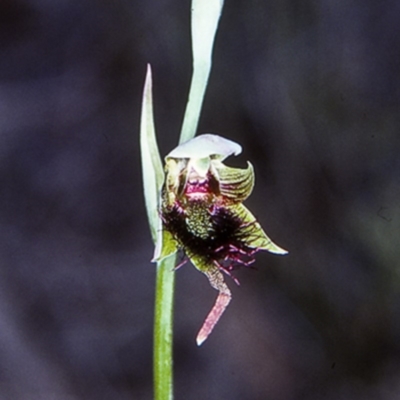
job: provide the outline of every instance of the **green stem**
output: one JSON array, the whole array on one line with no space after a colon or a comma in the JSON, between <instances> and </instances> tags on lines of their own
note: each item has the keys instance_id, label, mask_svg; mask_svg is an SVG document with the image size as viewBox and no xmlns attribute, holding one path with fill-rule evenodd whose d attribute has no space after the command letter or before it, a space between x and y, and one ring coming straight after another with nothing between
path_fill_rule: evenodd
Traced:
<instances>
[{"instance_id":1,"label":"green stem","mask_svg":"<svg viewBox=\"0 0 400 400\"><path fill-rule=\"evenodd\" d=\"M174 268L176 264L176 255L172 255L164 259L157 264L156 292L155 307L154 340L154 380L155 400L173 400L173 356L172 351L173 329L173 315L175 275Z\"/></svg>"}]
</instances>

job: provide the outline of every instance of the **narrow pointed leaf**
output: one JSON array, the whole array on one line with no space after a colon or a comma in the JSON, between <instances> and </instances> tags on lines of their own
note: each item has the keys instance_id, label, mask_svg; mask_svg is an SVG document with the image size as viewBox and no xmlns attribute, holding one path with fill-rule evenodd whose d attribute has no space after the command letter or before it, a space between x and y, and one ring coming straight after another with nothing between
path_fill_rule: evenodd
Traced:
<instances>
[{"instance_id":1,"label":"narrow pointed leaf","mask_svg":"<svg viewBox=\"0 0 400 400\"><path fill-rule=\"evenodd\" d=\"M152 75L150 65L148 65L142 100L142 107L140 131L140 140L143 180L145 201L147 213L153 241L156 243L158 237L157 233L161 228L161 221L158 213L160 192L164 178L162 163L157 144L154 125L152 90Z\"/></svg>"},{"instance_id":2,"label":"narrow pointed leaf","mask_svg":"<svg viewBox=\"0 0 400 400\"><path fill-rule=\"evenodd\" d=\"M212 50L216 32L224 1L222 0L192 0L192 36L193 58L196 63L205 62L210 62L211 60Z\"/></svg>"},{"instance_id":3,"label":"narrow pointed leaf","mask_svg":"<svg viewBox=\"0 0 400 400\"><path fill-rule=\"evenodd\" d=\"M212 64L212 51L216 32L223 5L223 0L192 0L192 22L191 20L192 32L193 66L193 72L189 94L189 97L186 109L180 137L180 144L194 137L197 127L206 88Z\"/></svg>"}]
</instances>

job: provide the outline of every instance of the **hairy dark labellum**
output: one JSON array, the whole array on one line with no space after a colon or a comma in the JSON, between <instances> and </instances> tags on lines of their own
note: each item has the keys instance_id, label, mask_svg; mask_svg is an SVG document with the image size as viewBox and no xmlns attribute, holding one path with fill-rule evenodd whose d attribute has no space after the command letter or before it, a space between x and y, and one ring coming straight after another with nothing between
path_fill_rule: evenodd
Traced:
<instances>
[{"instance_id":1,"label":"hairy dark labellum","mask_svg":"<svg viewBox=\"0 0 400 400\"><path fill-rule=\"evenodd\" d=\"M204 263L212 263L225 272L229 272L236 267L243 265L248 266L254 262L254 255L258 249L250 247L247 243L250 237L255 234L253 223L244 223L235 213L219 204L208 205L200 200L194 200L184 209L175 203L172 207L163 210L162 217L165 229L169 231L177 242L179 247L184 250L189 258L196 256L202 258ZM198 224L202 225L201 229L195 229Z\"/></svg>"}]
</instances>

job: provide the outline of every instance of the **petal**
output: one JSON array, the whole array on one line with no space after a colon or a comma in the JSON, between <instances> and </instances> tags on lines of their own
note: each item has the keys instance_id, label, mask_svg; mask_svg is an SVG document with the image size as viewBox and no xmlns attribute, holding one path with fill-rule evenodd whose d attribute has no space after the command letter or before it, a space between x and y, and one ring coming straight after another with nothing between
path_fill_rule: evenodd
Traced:
<instances>
[{"instance_id":1,"label":"petal","mask_svg":"<svg viewBox=\"0 0 400 400\"><path fill-rule=\"evenodd\" d=\"M289 253L277 245L270 239L259 224L254 216L243 204L240 203L227 207L243 221L243 228L245 235L245 241L247 245L251 248L262 250L266 250L270 252L275 254L279 254L283 255Z\"/></svg>"},{"instance_id":2,"label":"petal","mask_svg":"<svg viewBox=\"0 0 400 400\"><path fill-rule=\"evenodd\" d=\"M235 202L242 202L250 195L253 189L255 177L254 176L254 170L252 164L248 161L248 167L245 169L229 167L217 160L213 160L211 165L216 178L219 182L219 189L221 195Z\"/></svg>"},{"instance_id":3,"label":"petal","mask_svg":"<svg viewBox=\"0 0 400 400\"><path fill-rule=\"evenodd\" d=\"M182 159L167 159L165 167L166 176L166 180L165 187L166 185L167 203L171 206L175 200L176 196L180 196L182 193L186 184L188 176L187 172L187 168L188 160Z\"/></svg>"}]
</instances>

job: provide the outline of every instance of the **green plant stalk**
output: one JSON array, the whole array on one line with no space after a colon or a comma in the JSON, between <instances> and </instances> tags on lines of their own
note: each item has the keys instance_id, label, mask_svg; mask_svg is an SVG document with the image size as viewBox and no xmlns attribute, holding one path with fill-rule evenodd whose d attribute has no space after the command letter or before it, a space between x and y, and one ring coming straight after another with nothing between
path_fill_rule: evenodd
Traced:
<instances>
[{"instance_id":1,"label":"green plant stalk","mask_svg":"<svg viewBox=\"0 0 400 400\"><path fill-rule=\"evenodd\" d=\"M172 255L164 259L157 264L156 291L155 313L154 326L154 353L153 358L155 399L160 400L172 400L173 396L173 342L173 317L174 295L175 277L174 268L176 264L176 256Z\"/></svg>"}]
</instances>

